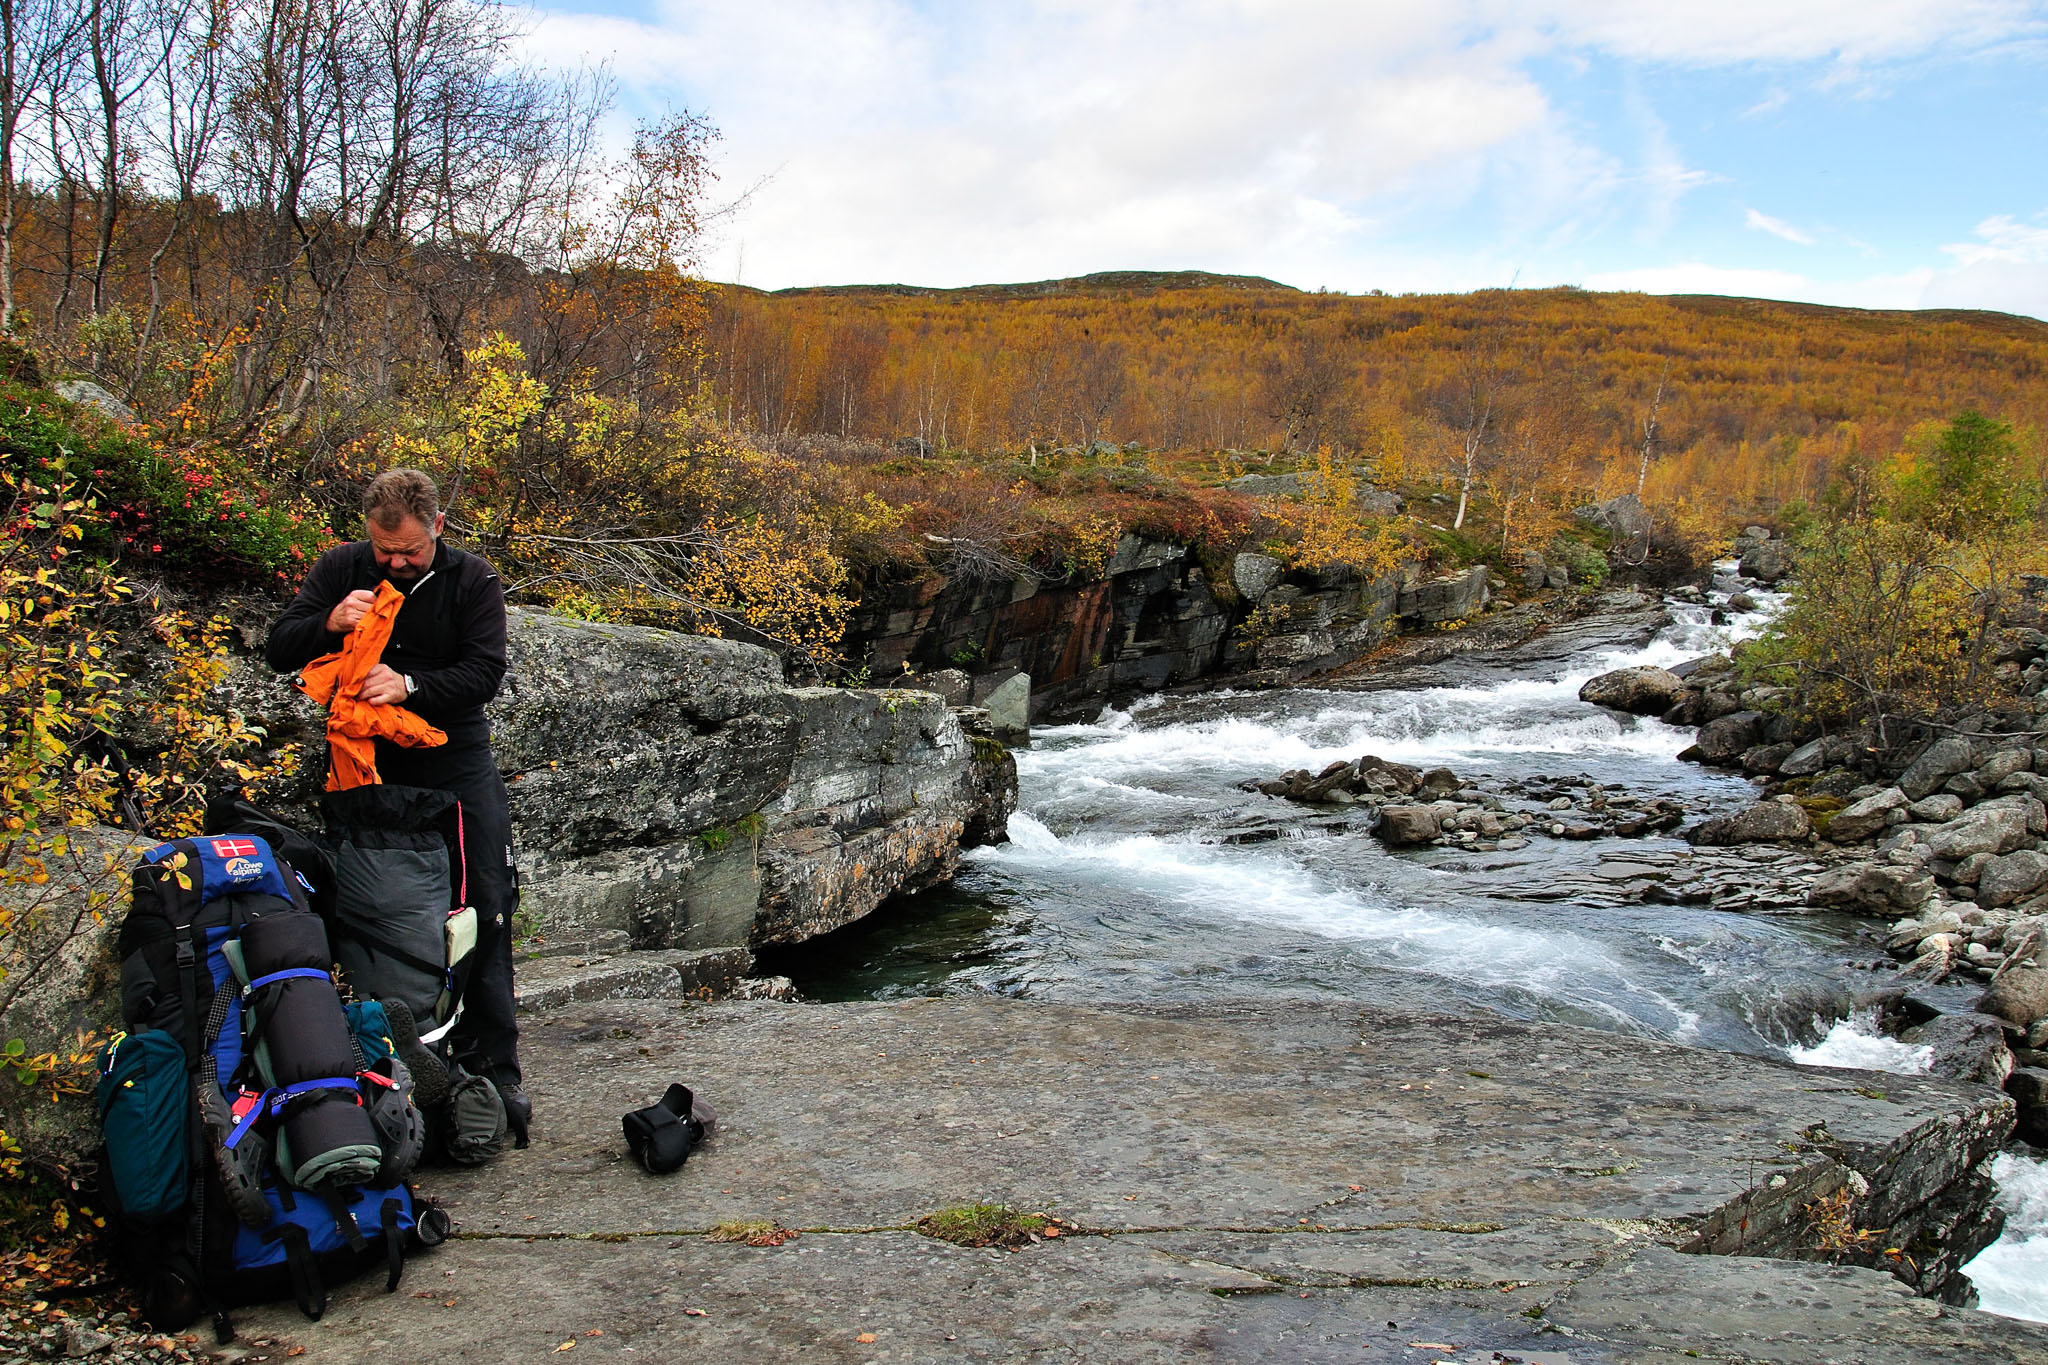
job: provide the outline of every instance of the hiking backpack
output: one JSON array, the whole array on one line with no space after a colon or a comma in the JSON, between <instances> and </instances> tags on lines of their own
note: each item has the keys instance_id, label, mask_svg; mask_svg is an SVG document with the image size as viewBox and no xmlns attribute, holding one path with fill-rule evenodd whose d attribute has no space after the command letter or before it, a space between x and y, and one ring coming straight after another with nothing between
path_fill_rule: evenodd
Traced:
<instances>
[{"instance_id":1,"label":"hiking backpack","mask_svg":"<svg viewBox=\"0 0 2048 1365\"><path fill-rule=\"evenodd\" d=\"M445 1213L419 1200L407 1181L425 1139L409 1076L392 1049L386 1015L373 1001L344 1006L330 976L332 960L322 920L309 909L304 882L258 835L221 834L171 841L149 851L134 870L132 907L117 934L124 1032L103 1053L97 1099L105 1151L103 1174L114 1257L142 1289L145 1319L160 1330L177 1330L209 1312L222 1342L233 1338L227 1307L289 1296L314 1320L325 1310L328 1285L380 1263L395 1290L407 1248L436 1245L450 1229Z\"/></svg>"},{"instance_id":2,"label":"hiking backpack","mask_svg":"<svg viewBox=\"0 0 2048 1365\"><path fill-rule=\"evenodd\" d=\"M509 1123L502 1099L491 1077L472 1073L455 1060L446 1041L458 1018L477 940L478 912L469 902L468 854L458 798L446 791L379 783L330 792L321 801L335 890L325 913L342 978L356 995L383 1003L417 1084L419 1106L427 1113L431 1154L459 1165L477 1165L496 1157L506 1146Z\"/></svg>"}]
</instances>

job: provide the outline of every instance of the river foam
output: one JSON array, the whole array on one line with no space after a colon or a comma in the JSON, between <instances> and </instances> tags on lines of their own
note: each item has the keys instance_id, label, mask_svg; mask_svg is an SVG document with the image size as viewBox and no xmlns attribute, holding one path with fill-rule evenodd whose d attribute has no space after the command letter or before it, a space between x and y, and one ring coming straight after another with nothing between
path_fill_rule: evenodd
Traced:
<instances>
[{"instance_id":1,"label":"river foam","mask_svg":"<svg viewBox=\"0 0 2048 1365\"><path fill-rule=\"evenodd\" d=\"M1979 1307L1995 1314L2048 1323L2048 1161L2003 1152L1992 1162L1991 1173L1997 1185L1997 1202L2007 1215L2006 1229L1999 1240L1962 1268L1979 1290Z\"/></svg>"}]
</instances>

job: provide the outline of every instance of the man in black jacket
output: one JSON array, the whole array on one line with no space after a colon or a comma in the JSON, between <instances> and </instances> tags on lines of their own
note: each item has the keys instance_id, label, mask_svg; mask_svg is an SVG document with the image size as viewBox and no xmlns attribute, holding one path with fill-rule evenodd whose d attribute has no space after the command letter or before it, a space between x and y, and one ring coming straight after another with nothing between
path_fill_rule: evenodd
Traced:
<instances>
[{"instance_id":1,"label":"man in black jacket","mask_svg":"<svg viewBox=\"0 0 2048 1365\"><path fill-rule=\"evenodd\" d=\"M385 782L450 791L460 800L470 897L478 913L478 938L462 1016L451 1038L453 1054L471 1071L490 1076L503 1095L518 1145L524 1147L531 1106L522 1089L514 1008L511 921L518 897L506 789L492 755L484 706L495 696L506 669L506 617L502 583L487 561L442 542L444 520L433 481L418 470L394 469L375 477L363 495L367 540L335 547L316 560L293 602L270 629L266 654L271 667L288 672L341 648L347 635L371 608L380 580L407 594L382 657L361 682L357 695L370 702L403 705L448 734L445 746L408 748L377 739L376 767Z\"/></svg>"}]
</instances>

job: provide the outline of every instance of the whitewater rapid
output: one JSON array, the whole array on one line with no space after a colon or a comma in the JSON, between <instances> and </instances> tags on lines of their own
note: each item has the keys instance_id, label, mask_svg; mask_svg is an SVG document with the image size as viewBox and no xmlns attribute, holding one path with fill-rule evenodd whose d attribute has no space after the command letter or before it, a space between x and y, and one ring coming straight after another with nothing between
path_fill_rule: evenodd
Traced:
<instances>
[{"instance_id":1,"label":"whitewater rapid","mask_svg":"<svg viewBox=\"0 0 2048 1365\"><path fill-rule=\"evenodd\" d=\"M1367 755L1494 780L1594 782L1682 802L1695 817L1737 809L1757 796L1749 780L1678 761L1694 732L1580 703L1583 682L1616 667L1677 664L1755 635L1783 599L1756 592L1760 609L1713 622L1711 607L1672 603L1674 622L1641 647L1593 649L1562 661L1519 668L1466 668L1444 686L1376 691L1293 689L1142 698L1083 723L1037 729L1018 757L1021 802L1006 844L973 850L954 885L919 897L914 914L876 916L851 930L816 972L793 968L805 993L829 999L981 992L1064 1000L1340 1000L1436 1012L1478 1011L1588 1026L1824 1066L1924 1071L1928 1053L1880 1036L1852 1002L1874 982L1852 962L1881 957L1880 926L1838 915L1759 916L1642 900L1615 889L1682 874L1696 853L1675 837L1532 842L1517 852L1388 851L1365 832L1359 812L1298 806L1241 790L1239 783ZM2007 1234L1969 1267L1988 1309L2048 1321L2048 1178L2040 1164L2003 1157L1995 1172L2009 1219Z\"/></svg>"}]
</instances>

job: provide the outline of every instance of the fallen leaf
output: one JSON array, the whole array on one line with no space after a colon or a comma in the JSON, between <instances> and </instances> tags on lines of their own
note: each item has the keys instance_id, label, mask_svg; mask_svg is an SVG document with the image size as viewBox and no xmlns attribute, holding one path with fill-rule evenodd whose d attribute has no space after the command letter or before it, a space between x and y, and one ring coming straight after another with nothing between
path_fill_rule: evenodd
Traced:
<instances>
[{"instance_id":1,"label":"fallen leaf","mask_svg":"<svg viewBox=\"0 0 2048 1365\"><path fill-rule=\"evenodd\" d=\"M1048 1238L1056 1238L1063 1235L1061 1231L1058 1227L1048 1226L1044 1231L1043 1235Z\"/></svg>"},{"instance_id":2,"label":"fallen leaf","mask_svg":"<svg viewBox=\"0 0 2048 1365\"><path fill-rule=\"evenodd\" d=\"M604 1335L603 1329L598 1328L594 1328L582 1334L586 1337L600 1337Z\"/></svg>"},{"instance_id":3,"label":"fallen leaf","mask_svg":"<svg viewBox=\"0 0 2048 1365\"><path fill-rule=\"evenodd\" d=\"M457 1300L451 1299L443 1301L442 1306L445 1308L453 1308L457 1306Z\"/></svg>"},{"instance_id":4,"label":"fallen leaf","mask_svg":"<svg viewBox=\"0 0 2048 1365\"><path fill-rule=\"evenodd\" d=\"M683 1311L685 1316L698 1317L702 1317L707 1316L707 1311L700 1308L685 1308Z\"/></svg>"},{"instance_id":5,"label":"fallen leaf","mask_svg":"<svg viewBox=\"0 0 2048 1365\"><path fill-rule=\"evenodd\" d=\"M574 1348L577 1343L573 1338L562 1343L555 1348L556 1353L568 1351Z\"/></svg>"},{"instance_id":6,"label":"fallen leaf","mask_svg":"<svg viewBox=\"0 0 2048 1365\"><path fill-rule=\"evenodd\" d=\"M306 1348L302 1345L296 1345L289 1348L286 1353L287 1357L297 1357L306 1354Z\"/></svg>"},{"instance_id":7,"label":"fallen leaf","mask_svg":"<svg viewBox=\"0 0 2048 1365\"><path fill-rule=\"evenodd\" d=\"M871 1332L864 1332L857 1335L856 1341L863 1344L873 1344L877 1339L876 1333Z\"/></svg>"}]
</instances>

